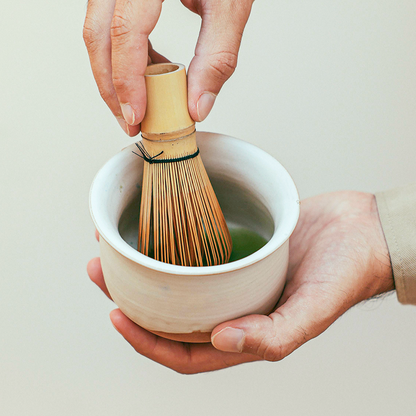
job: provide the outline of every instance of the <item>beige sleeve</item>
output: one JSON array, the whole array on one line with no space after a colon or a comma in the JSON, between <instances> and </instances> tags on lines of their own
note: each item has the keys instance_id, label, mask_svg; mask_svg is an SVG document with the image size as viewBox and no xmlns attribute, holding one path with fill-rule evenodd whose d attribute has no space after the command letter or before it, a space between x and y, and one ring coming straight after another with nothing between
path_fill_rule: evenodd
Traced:
<instances>
[{"instance_id":1,"label":"beige sleeve","mask_svg":"<svg viewBox=\"0 0 416 416\"><path fill-rule=\"evenodd\" d=\"M416 184L406 186L377 194L376 195L377 204L382 226L387 243L391 259L396 290L399 302L406 304L412 304L416 305Z\"/></svg>"}]
</instances>

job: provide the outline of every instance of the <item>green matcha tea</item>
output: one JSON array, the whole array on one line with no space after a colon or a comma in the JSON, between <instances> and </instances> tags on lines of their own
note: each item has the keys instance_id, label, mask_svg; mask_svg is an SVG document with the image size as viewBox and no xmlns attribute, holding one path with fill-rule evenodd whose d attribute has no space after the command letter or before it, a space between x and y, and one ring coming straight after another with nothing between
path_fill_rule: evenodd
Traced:
<instances>
[{"instance_id":1,"label":"green matcha tea","mask_svg":"<svg viewBox=\"0 0 416 416\"><path fill-rule=\"evenodd\" d=\"M225 216L228 225L232 240L233 246L229 262L237 261L252 254L261 248L269 241L273 234L274 228L274 222L264 205L246 190L238 186L234 183L212 177L211 180ZM137 185L138 193L132 201L127 206L121 216L119 223L119 231L122 238L132 247L137 250L137 245L141 187ZM149 257L153 257L152 240L150 243ZM120 189L121 193L125 189Z\"/></svg>"},{"instance_id":2,"label":"green matcha tea","mask_svg":"<svg viewBox=\"0 0 416 416\"><path fill-rule=\"evenodd\" d=\"M233 248L231 254L229 262L232 262L241 259L250 255L257 251L264 246L268 241L263 237L251 230L243 228L233 228L229 228L233 244Z\"/></svg>"}]
</instances>

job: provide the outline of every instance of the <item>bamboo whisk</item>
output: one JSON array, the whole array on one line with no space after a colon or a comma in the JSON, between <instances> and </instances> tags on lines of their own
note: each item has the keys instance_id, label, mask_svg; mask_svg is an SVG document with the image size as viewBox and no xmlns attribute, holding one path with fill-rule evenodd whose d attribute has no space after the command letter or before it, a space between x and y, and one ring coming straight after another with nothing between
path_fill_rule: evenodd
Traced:
<instances>
[{"instance_id":1,"label":"bamboo whisk","mask_svg":"<svg viewBox=\"0 0 416 416\"><path fill-rule=\"evenodd\" d=\"M187 103L186 73L183 64L156 64L148 67L145 74L147 94L147 105L145 117L141 124L143 142L136 144L144 161L141 204L139 222L138 249L143 254L153 256L156 260L177 265L188 266L216 265L228 262L232 248L232 243L229 231L222 212L200 156L196 141L195 124L189 115Z\"/></svg>"}]
</instances>

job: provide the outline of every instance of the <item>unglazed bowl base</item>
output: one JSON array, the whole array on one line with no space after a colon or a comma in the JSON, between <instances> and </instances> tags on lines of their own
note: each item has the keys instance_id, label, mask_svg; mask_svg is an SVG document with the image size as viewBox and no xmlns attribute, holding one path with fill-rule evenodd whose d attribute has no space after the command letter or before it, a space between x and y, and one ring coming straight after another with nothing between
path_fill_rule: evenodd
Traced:
<instances>
[{"instance_id":1,"label":"unglazed bowl base","mask_svg":"<svg viewBox=\"0 0 416 416\"><path fill-rule=\"evenodd\" d=\"M197 331L190 333L165 333L167 332L154 331L147 329L147 331L164 338L175 341L191 343L211 343L211 332L203 332ZM268 311L265 315L269 315L276 310L277 304Z\"/></svg>"},{"instance_id":2,"label":"unglazed bowl base","mask_svg":"<svg viewBox=\"0 0 416 416\"><path fill-rule=\"evenodd\" d=\"M191 343L211 343L211 332L198 332L200 331L189 333L170 333L155 331L147 330L150 332L161 337L171 340L175 341Z\"/></svg>"}]
</instances>

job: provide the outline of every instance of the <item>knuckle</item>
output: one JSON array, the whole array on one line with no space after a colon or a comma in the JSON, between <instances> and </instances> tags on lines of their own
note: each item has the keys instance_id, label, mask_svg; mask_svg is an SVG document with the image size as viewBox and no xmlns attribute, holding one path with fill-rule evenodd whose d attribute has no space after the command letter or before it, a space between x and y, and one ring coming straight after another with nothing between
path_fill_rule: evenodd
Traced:
<instances>
[{"instance_id":1,"label":"knuckle","mask_svg":"<svg viewBox=\"0 0 416 416\"><path fill-rule=\"evenodd\" d=\"M121 14L117 12L116 12L113 17L111 25L111 36L113 39L117 39L118 41L122 42L127 38L130 33L132 29L132 27L130 21Z\"/></svg>"},{"instance_id":2,"label":"knuckle","mask_svg":"<svg viewBox=\"0 0 416 416\"><path fill-rule=\"evenodd\" d=\"M101 31L99 27L94 20L88 17L87 17L84 24L83 29L83 36L84 42L88 50L94 50L99 40L101 39L102 35Z\"/></svg>"},{"instance_id":3,"label":"knuckle","mask_svg":"<svg viewBox=\"0 0 416 416\"><path fill-rule=\"evenodd\" d=\"M265 360L274 362L279 361L286 356L283 344L281 342L274 332L273 334L268 334L263 337L259 344L257 348L256 354L263 358Z\"/></svg>"},{"instance_id":4,"label":"knuckle","mask_svg":"<svg viewBox=\"0 0 416 416\"><path fill-rule=\"evenodd\" d=\"M275 362L278 361L282 360L284 357L283 346L278 342L273 342L266 346L263 353L263 358L267 361Z\"/></svg>"},{"instance_id":5,"label":"knuckle","mask_svg":"<svg viewBox=\"0 0 416 416\"><path fill-rule=\"evenodd\" d=\"M297 334L296 340L297 340L296 344L299 346L303 344L309 340L310 339L310 335L306 330L306 329L299 325L299 326L296 327L295 330Z\"/></svg>"},{"instance_id":6,"label":"knuckle","mask_svg":"<svg viewBox=\"0 0 416 416\"><path fill-rule=\"evenodd\" d=\"M113 74L112 80L113 84L114 87L116 91L121 92L128 90L128 86L126 78L121 74Z\"/></svg>"},{"instance_id":7,"label":"knuckle","mask_svg":"<svg viewBox=\"0 0 416 416\"><path fill-rule=\"evenodd\" d=\"M209 63L215 75L220 81L225 82L234 72L236 68L237 64L237 54L231 52L227 52L223 51L215 54L211 54Z\"/></svg>"}]
</instances>

